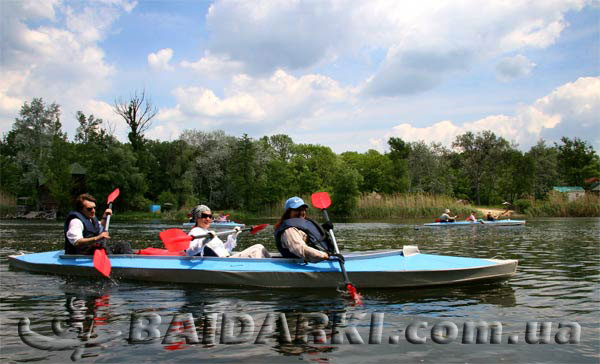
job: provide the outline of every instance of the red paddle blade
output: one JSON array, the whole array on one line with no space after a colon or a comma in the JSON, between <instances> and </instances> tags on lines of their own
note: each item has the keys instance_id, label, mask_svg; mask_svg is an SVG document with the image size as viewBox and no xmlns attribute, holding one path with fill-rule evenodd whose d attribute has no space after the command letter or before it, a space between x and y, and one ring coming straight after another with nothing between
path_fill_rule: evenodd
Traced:
<instances>
[{"instance_id":1,"label":"red paddle blade","mask_svg":"<svg viewBox=\"0 0 600 364\"><path fill-rule=\"evenodd\" d=\"M164 231L160 232L159 236L167 250L172 252L185 250L189 248L189 244L192 239L192 237L188 235L183 231L179 229L169 229Z\"/></svg>"},{"instance_id":2,"label":"red paddle blade","mask_svg":"<svg viewBox=\"0 0 600 364\"><path fill-rule=\"evenodd\" d=\"M351 283L347 283L346 288L352 298L357 305L363 305L361 300L362 296L361 294L357 292L356 287Z\"/></svg>"},{"instance_id":3,"label":"red paddle blade","mask_svg":"<svg viewBox=\"0 0 600 364\"><path fill-rule=\"evenodd\" d=\"M255 234L267 227L270 224L261 224L259 225L253 226L250 232L250 233L254 235Z\"/></svg>"},{"instance_id":4,"label":"red paddle blade","mask_svg":"<svg viewBox=\"0 0 600 364\"><path fill-rule=\"evenodd\" d=\"M111 203L119 196L120 192L119 188L117 188L112 192L110 193L107 199L107 204L109 204Z\"/></svg>"},{"instance_id":5,"label":"red paddle blade","mask_svg":"<svg viewBox=\"0 0 600 364\"><path fill-rule=\"evenodd\" d=\"M104 249L95 249L93 259L93 264L96 270L97 270L103 275L108 278L110 278L111 266L110 261L108 258Z\"/></svg>"},{"instance_id":6,"label":"red paddle blade","mask_svg":"<svg viewBox=\"0 0 600 364\"><path fill-rule=\"evenodd\" d=\"M313 194L312 194L311 198L313 206L320 209L324 209L328 208L331 204L331 200L329 194L326 192L318 192Z\"/></svg>"}]
</instances>

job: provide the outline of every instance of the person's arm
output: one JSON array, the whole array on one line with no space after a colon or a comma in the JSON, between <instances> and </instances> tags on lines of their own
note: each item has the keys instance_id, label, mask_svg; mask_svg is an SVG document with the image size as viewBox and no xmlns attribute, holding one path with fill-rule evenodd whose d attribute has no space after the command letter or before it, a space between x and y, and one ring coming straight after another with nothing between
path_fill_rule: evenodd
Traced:
<instances>
[{"instance_id":1,"label":"person's arm","mask_svg":"<svg viewBox=\"0 0 600 364\"><path fill-rule=\"evenodd\" d=\"M67 239L75 246L81 246L95 243L102 239L110 239L108 232L102 232L98 235L93 237L85 238L83 236L83 223L78 219L72 219L69 224L67 235Z\"/></svg>"},{"instance_id":2,"label":"person's arm","mask_svg":"<svg viewBox=\"0 0 600 364\"><path fill-rule=\"evenodd\" d=\"M290 252L299 257L300 257L309 262L317 262L328 259L330 256L326 253L309 246L305 243L306 235L305 233L295 228L287 228L282 235L282 243Z\"/></svg>"},{"instance_id":3,"label":"person's arm","mask_svg":"<svg viewBox=\"0 0 600 364\"><path fill-rule=\"evenodd\" d=\"M211 237L204 238L199 238L193 239L190 243L189 247L185 251L187 256L194 256L202 252L204 245L214 238ZM187 235L194 236L198 236L203 235L209 233L209 231L199 227L194 227Z\"/></svg>"},{"instance_id":4,"label":"person's arm","mask_svg":"<svg viewBox=\"0 0 600 364\"><path fill-rule=\"evenodd\" d=\"M239 234L240 234L242 230L241 227L237 226L233 229L235 232L229 235L228 234L227 240L224 245L225 245L225 247L228 251L231 254L234 248L236 247L237 243L237 238Z\"/></svg>"}]
</instances>

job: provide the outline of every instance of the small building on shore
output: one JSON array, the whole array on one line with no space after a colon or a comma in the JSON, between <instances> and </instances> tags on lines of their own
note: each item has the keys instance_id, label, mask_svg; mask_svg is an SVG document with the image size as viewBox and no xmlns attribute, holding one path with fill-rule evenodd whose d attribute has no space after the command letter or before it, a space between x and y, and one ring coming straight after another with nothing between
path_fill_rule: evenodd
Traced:
<instances>
[{"instance_id":1,"label":"small building on shore","mask_svg":"<svg viewBox=\"0 0 600 364\"><path fill-rule=\"evenodd\" d=\"M561 193L566 194L567 198L568 201L571 202L576 200L584 196L585 196L585 191L583 187L575 186L555 186L552 191L556 191Z\"/></svg>"}]
</instances>

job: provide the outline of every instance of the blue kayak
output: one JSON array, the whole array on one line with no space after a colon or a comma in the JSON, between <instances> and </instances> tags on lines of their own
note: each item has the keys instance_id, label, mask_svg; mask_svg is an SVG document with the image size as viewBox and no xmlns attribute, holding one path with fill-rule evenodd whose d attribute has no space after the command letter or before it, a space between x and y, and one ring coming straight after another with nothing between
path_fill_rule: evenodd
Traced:
<instances>
[{"instance_id":1,"label":"blue kayak","mask_svg":"<svg viewBox=\"0 0 600 364\"><path fill-rule=\"evenodd\" d=\"M262 259L141 255L109 255L112 268L111 278L118 279L211 285L285 288L294 287L337 287L342 278L339 261L335 258L317 263L306 263L302 260L276 257ZM417 287L452 284L488 280L505 279L515 274L518 260L504 260L421 254L416 246L406 246L401 250L345 254L345 267L351 281L359 288ZM92 256L74 255L65 255L63 250L39 253L15 255L8 257L12 267L34 272L81 276L102 277L93 267Z\"/></svg>"},{"instance_id":2,"label":"blue kayak","mask_svg":"<svg viewBox=\"0 0 600 364\"><path fill-rule=\"evenodd\" d=\"M514 226L525 225L526 221L524 220L520 220L502 219L504 220L486 221L482 221L484 220L474 222L472 221L440 222L428 223L424 224L424 226L440 227L461 226L482 226L486 225L493 226Z\"/></svg>"}]
</instances>

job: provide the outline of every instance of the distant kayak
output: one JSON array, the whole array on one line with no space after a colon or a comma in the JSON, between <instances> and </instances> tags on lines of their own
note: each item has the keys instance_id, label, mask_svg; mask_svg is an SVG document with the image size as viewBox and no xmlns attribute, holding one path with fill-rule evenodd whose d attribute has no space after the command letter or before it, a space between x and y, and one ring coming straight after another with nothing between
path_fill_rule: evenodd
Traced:
<instances>
[{"instance_id":1,"label":"distant kayak","mask_svg":"<svg viewBox=\"0 0 600 364\"><path fill-rule=\"evenodd\" d=\"M225 222L212 222L210 226L212 228L228 228L230 229L236 227L243 227L246 225L241 223L237 223L233 221L229 221ZM187 222L183 224L183 226L188 227L192 227L196 224L193 222Z\"/></svg>"},{"instance_id":2,"label":"distant kayak","mask_svg":"<svg viewBox=\"0 0 600 364\"><path fill-rule=\"evenodd\" d=\"M505 226L514 226L525 225L526 221L524 220L519 220L503 219L505 220L485 221L475 221L477 222L469 221L443 222L426 223L424 226L440 227L461 226L478 226L482 225Z\"/></svg>"}]
</instances>

